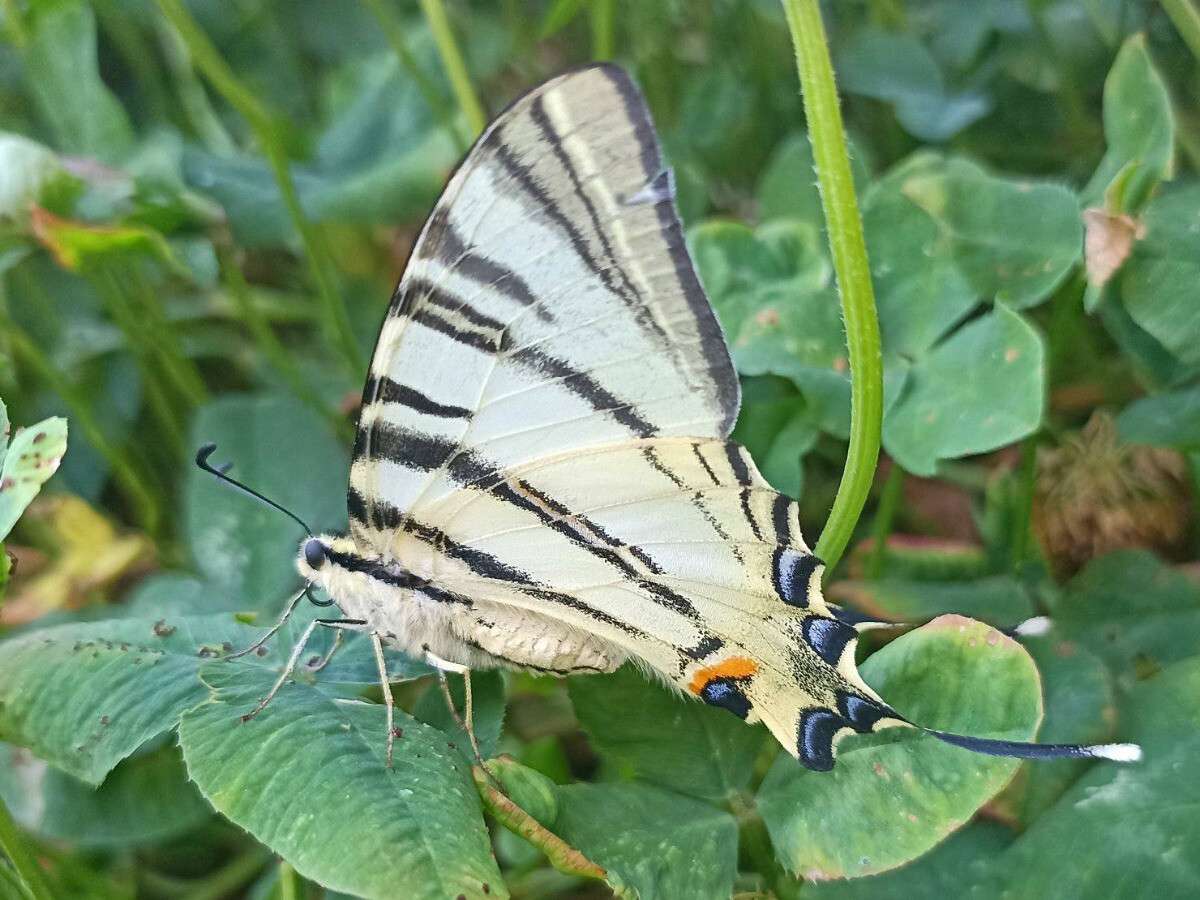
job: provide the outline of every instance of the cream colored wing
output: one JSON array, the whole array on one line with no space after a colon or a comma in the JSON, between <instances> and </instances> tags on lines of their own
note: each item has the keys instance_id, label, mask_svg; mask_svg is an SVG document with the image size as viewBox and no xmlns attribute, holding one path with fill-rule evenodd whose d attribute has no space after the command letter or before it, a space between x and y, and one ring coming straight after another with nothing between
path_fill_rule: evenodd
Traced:
<instances>
[{"instance_id":1,"label":"cream colored wing","mask_svg":"<svg viewBox=\"0 0 1200 900\"><path fill-rule=\"evenodd\" d=\"M350 479L349 508L353 536L360 547L387 551L389 534L417 507L506 469L557 453L657 436L725 437L738 413L738 383L718 324L692 268L674 203L673 188L643 99L625 71L603 64L554 78L518 100L494 121L453 176L418 240L382 328L364 394Z\"/></svg>"},{"instance_id":2,"label":"cream colored wing","mask_svg":"<svg viewBox=\"0 0 1200 900\"><path fill-rule=\"evenodd\" d=\"M856 630L823 601L819 587L821 566L802 541L794 503L768 486L743 448L720 440L668 438L635 441L566 453L514 468L467 490L444 492L436 503L421 504L397 534L392 550L421 577L473 601L476 617L486 618L489 606L523 610L533 621L548 619L603 639L649 666L683 690L750 720L761 718L786 748L814 769L832 767L832 742L845 730L867 731L897 717L862 681L853 665Z\"/></svg>"}]
</instances>

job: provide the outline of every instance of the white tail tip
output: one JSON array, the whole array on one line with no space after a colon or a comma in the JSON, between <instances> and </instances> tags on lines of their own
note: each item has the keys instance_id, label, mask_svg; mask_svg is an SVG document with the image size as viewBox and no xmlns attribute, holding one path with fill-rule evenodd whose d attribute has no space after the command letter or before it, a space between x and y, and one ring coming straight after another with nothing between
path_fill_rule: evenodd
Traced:
<instances>
[{"instance_id":1,"label":"white tail tip","mask_svg":"<svg viewBox=\"0 0 1200 900\"><path fill-rule=\"evenodd\" d=\"M1013 633L1018 636L1034 637L1044 635L1048 633L1052 625L1051 619L1047 616L1037 616L1027 619L1019 624L1013 629Z\"/></svg>"},{"instance_id":2,"label":"white tail tip","mask_svg":"<svg viewBox=\"0 0 1200 900\"><path fill-rule=\"evenodd\" d=\"M1117 743L1088 746L1090 756L1121 762L1137 762L1141 760L1143 755L1140 745L1129 743Z\"/></svg>"}]
</instances>

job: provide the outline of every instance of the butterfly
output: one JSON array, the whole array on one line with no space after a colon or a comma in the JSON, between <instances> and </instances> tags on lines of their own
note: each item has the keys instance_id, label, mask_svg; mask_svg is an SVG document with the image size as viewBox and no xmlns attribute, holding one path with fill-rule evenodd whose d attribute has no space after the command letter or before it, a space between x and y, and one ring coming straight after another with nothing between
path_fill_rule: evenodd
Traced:
<instances>
[{"instance_id":1,"label":"butterfly","mask_svg":"<svg viewBox=\"0 0 1200 900\"><path fill-rule=\"evenodd\" d=\"M604 63L554 77L519 98L494 120L457 168L419 236L383 322L362 397L348 489L349 535L313 535L303 541L296 565L307 586L320 586L347 617L312 623L369 633L384 684L383 647L397 648L444 671L507 668L557 675L609 672L631 661L688 695L768 728L787 751L812 770L833 768L835 743L846 734L915 726L868 687L855 668L855 639L870 623L822 599L822 563L803 541L795 502L768 486L746 449L728 440L740 405L739 383L722 330L689 258L673 187L644 98L626 71ZM1132 745L1037 745L924 731L979 752L1020 757L1081 756L1132 759Z\"/></svg>"}]
</instances>

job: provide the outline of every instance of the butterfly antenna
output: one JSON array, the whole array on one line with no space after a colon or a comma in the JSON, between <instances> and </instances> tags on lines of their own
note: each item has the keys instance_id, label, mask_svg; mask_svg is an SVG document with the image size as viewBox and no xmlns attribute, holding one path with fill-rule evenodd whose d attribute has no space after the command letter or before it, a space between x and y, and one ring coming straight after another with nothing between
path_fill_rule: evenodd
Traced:
<instances>
[{"instance_id":1,"label":"butterfly antenna","mask_svg":"<svg viewBox=\"0 0 1200 900\"><path fill-rule=\"evenodd\" d=\"M294 513L257 491L227 474L232 464L228 463L220 466L213 466L208 460L217 448L217 444L209 442L205 444L198 449L195 459L196 465L202 470L214 476L221 481L227 484L264 504L281 512L288 516L300 525L308 535L313 536L313 531L308 525Z\"/></svg>"}]
</instances>

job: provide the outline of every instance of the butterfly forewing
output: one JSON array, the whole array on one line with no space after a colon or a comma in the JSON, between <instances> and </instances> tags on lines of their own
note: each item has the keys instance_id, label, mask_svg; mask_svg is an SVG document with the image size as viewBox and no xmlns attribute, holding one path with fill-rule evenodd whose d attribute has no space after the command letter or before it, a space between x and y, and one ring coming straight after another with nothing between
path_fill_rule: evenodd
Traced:
<instances>
[{"instance_id":1,"label":"butterfly forewing","mask_svg":"<svg viewBox=\"0 0 1200 900\"><path fill-rule=\"evenodd\" d=\"M725 437L737 415L738 385L719 326L691 266L674 202L672 186L643 99L622 69L598 65L553 79L516 101L481 137L452 179L420 237L384 322L364 396L350 483L351 524L356 541L387 553L391 529L425 503L507 468L565 451L661 435Z\"/></svg>"}]
</instances>

